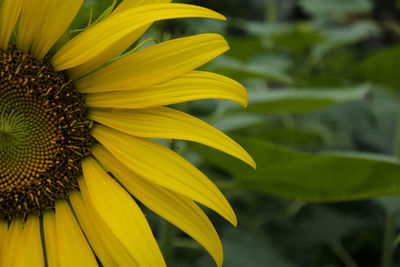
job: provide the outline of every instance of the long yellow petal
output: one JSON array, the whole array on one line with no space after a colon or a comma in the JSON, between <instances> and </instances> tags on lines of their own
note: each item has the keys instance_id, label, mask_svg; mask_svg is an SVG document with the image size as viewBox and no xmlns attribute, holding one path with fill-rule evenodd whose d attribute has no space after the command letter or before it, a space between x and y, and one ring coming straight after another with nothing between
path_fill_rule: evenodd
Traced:
<instances>
[{"instance_id":1,"label":"long yellow petal","mask_svg":"<svg viewBox=\"0 0 400 267\"><path fill-rule=\"evenodd\" d=\"M70 209L67 202L64 200L58 200L56 203L56 211L55 216L56 222L55 226L56 230L57 240L58 256L59 258L58 263L60 267L81 266L98 266L97 262L91 249L88 243Z\"/></svg>"},{"instance_id":2,"label":"long yellow petal","mask_svg":"<svg viewBox=\"0 0 400 267\"><path fill-rule=\"evenodd\" d=\"M202 173L182 157L164 146L153 141L128 135L104 126L98 125L92 131L92 135L112 153L115 157L140 176L149 180L154 183L173 191L179 193L212 209L228 220L235 226L237 222L234 212L226 199L216 186Z\"/></svg>"},{"instance_id":3,"label":"long yellow petal","mask_svg":"<svg viewBox=\"0 0 400 267\"><path fill-rule=\"evenodd\" d=\"M90 118L102 124L126 133L131 135L148 138L176 139L193 141L201 143L220 150L238 158L255 168L255 162L247 152L239 145L223 133L206 123L194 117L182 112L172 109L164 107L156 107L154 108L134 110L118 109L107 110L103 109L91 109L89 115Z\"/></svg>"},{"instance_id":4,"label":"long yellow petal","mask_svg":"<svg viewBox=\"0 0 400 267\"><path fill-rule=\"evenodd\" d=\"M0 260L2 257L2 253L3 247L7 239L8 223L6 220L0 220Z\"/></svg>"},{"instance_id":5,"label":"long yellow petal","mask_svg":"<svg viewBox=\"0 0 400 267\"><path fill-rule=\"evenodd\" d=\"M94 209L89 201L84 201L82 195L78 191L70 192L69 198L82 228L96 254L99 258L103 266L128 266L130 267L139 266L129 252L117 238L114 234L94 210Z\"/></svg>"},{"instance_id":6,"label":"long yellow petal","mask_svg":"<svg viewBox=\"0 0 400 267\"><path fill-rule=\"evenodd\" d=\"M130 195L97 164L94 159L86 158L82 163L84 179L79 179L78 181L85 201L89 201L99 216L108 226L119 240L124 244L127 249L135 259L139 266L165 266L165 263L148 223L142 212Z\"/></svg>"},{"instance_id":7,"label":"long yellow petal","mask_svg":"<svg viewBox=\"0 0 400 267\"><path fill-rule=\"evenodd\" d=\"M192 201L188 198L152 183L134 173L108 152L104 147L98 145L92 148L93 155L108 169L110 170L131 194L151 210L172 223L202 244L208 250L215 260L218 266L222 265L223 254L221 242L211 222L201 209Z\"/></svg>"},{"instance_id":8,"label":"long yellow petal","mask_svg":"<svg viewBox=\"0 0 400 267\"><path fill-rule=\"evenodd\" d=\"M106 49L100 54L94 58L80 65L68 70L69 77L72 79L76 79L82 76L99 67L110 60L117 56L124 51L137 40L141 37L144 32L149 28L151 24L149 24L132 32L132 33L125 37ZM162 3L168 3L172 0L124 0L112 13L110 17L114 16L122 12L139 6L151 4Z\"/></svg>"},{"instance_id":9,"label":"long yellow petal","mask_svg":"<svg viewBox=\"0 0 400 267\"><path fill-rule=\"evenodd\" d=\"M56 42L68 28L75 16L79 10L84 0L50 0L48 4L43 15L42 22L39 26L39 30L35 29L36 36L34 37L31 52L33 56L39 59L42 59Z\"/></svg>"},{"instance_id":10,"label":"long yellow petal","mask_svg":"<svg viewBox=\"0 0 400 267\"><path fill-rule=\"evenodd\" d=\"M19 255L21 246L24 241L21 239L23 230L23 221L20 219L13 219L8 230L6 238L1 255L0 262L0 266L14 266L15 264L16 258Z\"/></svg>"},{"instance_id":11,"label":"long yellow petal","mask_svg":"<svg viewBox=\"0 0 400 267\"><path fill-rule=\"evenodd\" d=\"M129 9L145 5L163 3L169 3L172 1L170 0L123 0L119 6L112 12L111 16L113 16Z\"/></svg>"},{"instance_id":12,"label":"long yellow petal","mask_svg":"<svg viewBox=\"0 0 400 267\"><path fill-rule=\"evenodd\" d=\"M44 256L42 246L42 241L40 231L40 225L39 216L35 215L30 215L27 219L24 225L24 228L21 235L21 242L18 249L18 255L15 259L15 267L21 266L22 267L31 266L40 267L44 266Z\"/></svg>"},{"instance_id":13,"label":"long yellow petal","mask_svg":"<svg viewBox=\"0 0 400 267\"><path fill-rule=\"evenodd\" d=\"M158 85L148 88L136 90L119 92L97 93L91 93L86 96L86 102L89 107L112 108L118 108L137 109L160 106L174 104L194 100L215 98L228 100L237 102L246 107L248 98L246 90L242 85L231 79L217 74L200 71L192 71L192 72Z\"/></svg>"},{"instance_id":14,"label":"long yellow petal","mask_svg":"<svg viewBox=\"0 0 400 267\"><path fill-rule=\"evenodd\" d=\"M75 85L81 93L94 93L114 91L120 91L146 88L160 83L165 82L189 72L202 65L229 49L228 45L221 35L215 34L202 34L194 36L176 39L172 40L149 47L125 57L103 68L98 71L75 82Z\"/></svg>"},{"instance_id":15,"label":"long yellow petal","mask_svg":"<svg viewBox=\"0 0 400 267\"><path fill-rule=\"evenodd\" d=\"M8 235L8 222L5 220L0 220L0 266L2 266L1 263L2 263L1 259L3 258L3 250L6 245L7 247L8 241L7 237Z\"/></svg>"},{"instance_id":16,"label":"long yellow petal","mask_svg":"<svg viewBox=\"0 0 400 267\"><path fill-rule=\"evenodd\" d=\"M23 7L22 5L21 17L19 23L17 37L17 48L24 52L28 53L30 49L34 39L38 37L40 33L43 23L45 16L45 12L49 4L49 0L25 0Z\"/></svg>"},{"instance_id":17,"label":"long yellow petal","mask_svg":"<svg viewBox=\"0 0 400 267\"><path fill-rule=\"evenodd\" d=\"M58 265L58 261L59 257L58 256L57 237L56 228L56 219L55 215L53 211L48 211L43 214L43 225L44 239L46 251L47 265L50 267L57 267Z\"/></svg>"},{"instance_id":18,"label":"long yellow petal","mask_svg":"<svg viewBox=\"0 0 400 267\"><path fill-rule=\"evenodd\" d=\"M0 49L7 50L9 41L11 35L15 25L19 17L22 6L25 1L19 0L3 0L1 4L0 11Z\"/></svg>"},{"instance_id":19,"label":"long yellow petal","mask_svg":"<svg viewBox=\"0 0 400 267\"><path fill-rule=\"evenodd\" d=\"M166 19L192 17L199 17L221 19L226 19L221 15L208 9L195 6L182 4L175 4L165 3L163 4L146 5L130 9L119 14L111 17L95 25L77 36L58 51L53 58L53 64L56 70L63 70L77 66L86 62L101 54L111 46L133 32L142 27L154 22Z\"/></svg>"}]
</instances>

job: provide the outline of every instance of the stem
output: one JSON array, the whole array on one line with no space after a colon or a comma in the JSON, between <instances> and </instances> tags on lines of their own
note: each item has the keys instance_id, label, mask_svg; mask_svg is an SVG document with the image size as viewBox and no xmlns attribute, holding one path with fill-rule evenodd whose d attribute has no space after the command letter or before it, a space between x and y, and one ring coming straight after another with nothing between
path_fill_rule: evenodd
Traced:
<instances>
[{"instance_id":1,"label":"stem","mask_svg":"<svg viewBox=\"0 0 400 267\"><path fill-rule=\"evenodd\" d=\"M336 254L342 261L345 266L348 267L357 267L357 265L356 263L348 252L343 246L341 243L336 241L336 242L331 243L331 246L333 250Z\"/></svg>"},{"instance_id":2,"label":"stem","mask_svg":"<svg viewBox=\"0 0 400 267\"><path fill-rule=\"evenodd\" d=\"M165 260L166 266L172 266L173 260L173 244L172 244L174 233L174 229L173 225L168 222L168 221L161 219L163 221L160 221L161 225L160 240L160 248L163 254Z\"/></svg>"},{"instance_id":3,"label":"stem","mask_svg":"<svg viewBox=\"0 0 400 267\"><path fill-rule=\"evenodd\" d=\"M278 5L276 0L267 0L266 5L266 16L267 22L272 23L276 22L278 19Z\"/></svg>"},{"instance_id":4,"label":"stem","mask_svg":"<svg viewBox=\"0 0 400 267\"><path fill-rule=\"evenodd\" d=\"M397 120L397 124L396 135L395 144L394 153L397 158L400 158L400 97L397 97L398 105Z\"/></svg>"},{"instance_id":5,"label":"stem","mask_svg":"<svg viewBox=\"0 0 400 267\"><path fill-rule=\"evenodd\" d=\"M386 223L385 227L383 243L382 260L382 267L391 267L392 265L394 248L393 247L395 230L395 226L394 221L392 215L388 214L386 218Z\"/></svg>"}]
</instances>

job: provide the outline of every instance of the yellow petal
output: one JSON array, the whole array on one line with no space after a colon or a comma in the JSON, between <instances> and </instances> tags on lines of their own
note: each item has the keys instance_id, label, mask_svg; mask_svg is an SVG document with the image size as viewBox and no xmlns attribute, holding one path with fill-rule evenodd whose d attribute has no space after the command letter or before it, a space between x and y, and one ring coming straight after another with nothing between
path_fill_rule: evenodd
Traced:
<instances>
[{"instance_id":1,"label":"yellow petal","mask_svg":"<svg viewBox=\"0 0 400 267\"><path fill-rule=\"evenodd\" d=\"M58 256L59 258L58 263L60 267L67 266L65 267L76 266L98 266L97 262L89 245L70 209L67 202L64 200L58 200L56 203L55 224L57 240Z\"/></svg>"},{"instance_id":2,"label":"yellow petal","mask_svg":"<svg viewBox=\"0 0 400 267\"><path fill-rule=\"evenodd\" d=\"M16 257L20 256L19 252L21 244L22 246L23 241L21 238L23 230L23 223L21 219L13 219L8 230L6 238L1 255L0 262L0 266L14 266L15 264Z\"/></svg>"},{"instance_id":3,"label":"yellow petal","mask_svg":"<svg viewBox=\"0 0 400 267\"><path fill-rule=\"evenodd\" d=\"M106 50L117 42L138 29L156 21L175 18L196 17L200 17L220 19L225 19L222 15L207 9L195 6L182 4L172 4L167 3L163 4L146 5L124 11L117 15L111 17L95 25L77 36L69 42L56 53L53 58L53 64L56 70L62 70L74 67L84 63L92 59Z\"/></svg>"},{"instance_id":4,"label":"yellow petal","mask_svg":"<svg viewBox=\"0 0 400 267\"><path fill-rule=\"evenodd\" d=\"M34 37L31 54L38 59L42 59L56 42L68 28L75 16L79 10L84 0L52 0L48 2L43 15L42 22L39 26L39 29L35 29L35 33L38 34ZM34 14L33 20L37 19L36 14Z\"/></svg>"},{"instance_id":5,"label":"yellow petal","mask_svg":"<svg viewBox=\"0 0 400 267\"><path fill-rule=\"evenodd\" d=\"M247 163L255 168L255 162L247 152L239 145L223 133L206 123L192 116L176 110L164 107L154 107L156 108L133 110L129 110L115 109L111 110L97 109L91 109L89 115L90 118L100 123L131 135L148 138L178 139L198 142L220 150L238 158Z\"/></svg>"},{"instance_id":6,"label":"yellow petal","mask_svg":"<svg viewBox=\"0 0 400 267\"><path fill-rule=\"evenodd\" d=\"M39 267L44 266L44 256L42 247L42 243L40 231L40 225L39 216L34 215L30 215L25 222L21 236L21 241L18 248L18 255L15 259L15 267L22 266L20 267L31 266L35 266Z\"/></svg>"},{"instance_id":7,"label":"yellow petal","mask_svg":"<svg viewBox=\"0 0 400 267\"><path fill-rule=\"evenodd\" d=\"M114 180L91 158L87 158L82 163L84 178L78 180L85 201L90 202L95 211L104 222L126 248L135 259L139 266L165 266L163 258L153 235L147 221L142 212L130 195Z\"/></svg>"},{"instance_id":8,"label":"yellow petal","mask_svg":"<svg viewBox=\"0 0 400 267\"><path fill-rule=\"evenodd\" d=\"M151 210L172 223L202 244L211 254L220 267L222 264L223 254L221 242L212 224L202 210L192 201L188 198L159 186L151 183L135 174L107 151L104 147L98 145L92 148L93 155L108 169L109 169L131 194Z\"/></svg>"},{"instance_id":9,"label":"yellow petal","mask_svg":"<svg viewBox=\"0 0 400 267\"><path fill-rule=\"evenodd\" d=\"M165 147L153 141L128 135L104 126L98 125L92 130L92 135L102 144L118 159L134 172L150 181L168 189L181 194L214 210L233 224L236 225L236 217L231 207L225 198L215 185L203 174L191 164L178 154Z\"/></svg>"},{"instance_id":10,"label":"yellow petal","mask_svg":"<svg viewBox=\"0 0 400 267\"><path fill-rule=\"evenodd\" d=\"M182 75L206 63L217 56L228 50L228 45L221 35L215 34L202 34L194 36L176 39L152 46L127 56L103 68L98 71L75 82L75 86L83 93L94 93L114 91L120 91L146 88L160 83L165 82Z\"/></svg>"},{"instance_id":11,"label":"yellow petal","mask_svg":"<svg viewBox=\"0 0 400 267\"><path fill-rule=\"evenodd\" d=\"M1 4L0 11L0 49L7 50L10 37L20 13L24 1L20 0L3 0Z\"/></svg>"},{"instance_id":12,"label":"yellow petal","mask_svg":"<svg viewBox=\"0 0 400 267\"><path fill-rule=\"evenodd\" d=\"M19 22L17 38L17 48L24 52L28 53L31 47L33 40L39 36L45 15L45 12L49 4L49 0L25 0L23 7L22 5L21 17Z\"/></svg>"},{"instance_id":13,"label":"yellow petal","mask_svg":"<svg viewBox=\"0 0 400 267\"><path fill-rule=\"evenodd\" d=\"M69 77L74 80L82 76L99 67L110 60L117 56L124 51L143 35L143 33L149 28L151 24L149 24L132 32L132 33L125 37L106 49L100 54L94 58L88 61L69 70L68 71ZM144 5L160 3L168 3L172 0L124 0L112 13L110 17L132 8Z\"/></svg>"},{"instance_id":14,"label":"yellow petal","mask_svg":"<svg viewBox=\"0 0 400 267\"><path fill-rule=\"evenodd\" d=\"M130 255L128 251L104 222L94 210L89 201L84 201L81 194L77 191L75 191L70 193L69 197L72 205L82 228L96 254L99 258L103 266L139 266L132 256Z\"/></svg>"},{"instance_id":15,"label":"yellow petal","mask_svg":"<svg viewBox=\"0 0 400 267\"><path fill-rule=\"evenodd\" d=\"M56 218L54 212L50 211L43 213L43 224L44 240L46 249L46 253L47 263L49 267L54 267L58 266L58 252L57 243L56 222Z\"/></svg>"},{"instance_id":16,"label":"yellow petal","mask_svg":"<svg viewBox=\"0 0 400 267\"><path fill-rule=\"evenodd\" d=\"M7 238L8 224L9 223L5 220L0 220L0 260L2 257L2 253L3 247Z\"/></svg>"},{"instance_id":17,"label":"yellow petal","mask_svg":"<svg viewBox=\"0 0 400 267\"><path fill-rule=\"evenodd\" d=\"M158 85L149 88L137 90L119 92L97 93L91 93L86 96L86 102L89 107L112 108L118 108L137 109L160 106L174 104L194 100L215 98L229 100L237 102L245 107L247 104L247 92L243 86L231 79L217 74L200 71L192 71L192 72Z\"/></svg>"},{"instance_id":18,"label":"yellow petal","mask_svg":"<svg viewBox=\"0 0 400 267\"><path fill-rule=\"evenodd\" d=\"M150 4L165 3L169 3L172 1L170 0L123 0L119 6L112 12L111 16L113 16L129 9L141 6Z\"/></svg>"}]
</instances>

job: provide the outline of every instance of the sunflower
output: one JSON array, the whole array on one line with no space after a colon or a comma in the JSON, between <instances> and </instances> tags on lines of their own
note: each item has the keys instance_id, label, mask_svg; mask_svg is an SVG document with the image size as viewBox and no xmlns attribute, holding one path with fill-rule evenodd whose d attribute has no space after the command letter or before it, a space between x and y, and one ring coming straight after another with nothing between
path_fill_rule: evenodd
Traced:
<instances>
[{"instance_id":1,"label":"sunflower","mask_svg":"<svg viewBox=\"0 0 400 267\"><path fill-rule=\"evenodd\" d=\"M254 167L255 163L245 150L228 137L201 120L166 106L182 102L208 98L219 98L237 102L245 106L247 102L247 91L238 83L226 77L195 69L226 51L229 46L219 34L203 34L171 40L142 49L125 52L155 21L189 17L225 19L222 15L198 6L171 3L167 0L125 0L115 8L115 3L96 21L63 45L58 45L81 6L84 0L2 0L0 12L0 266L98 266L99 262L105 266L164 266L165 262L149 225L136 200L179 228L197 241L211 254L218 266L222 265L223 253L219 238L211 222L197 203L212 209L234 225L238 224L234 212L222 194L208 178L176 152L153 139L175 139L199 142L234 156Z\"/></svg>"}]
</instances>

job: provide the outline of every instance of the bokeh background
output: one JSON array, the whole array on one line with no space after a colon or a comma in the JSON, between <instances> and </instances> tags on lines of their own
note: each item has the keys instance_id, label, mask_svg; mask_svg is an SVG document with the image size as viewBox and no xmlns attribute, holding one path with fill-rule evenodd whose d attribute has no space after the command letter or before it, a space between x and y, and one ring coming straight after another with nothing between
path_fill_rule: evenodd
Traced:
<instances>
[{"instance_id":1,"label":"bokeh background","mask_svg":"<svg viewBox=\"0 0 400 267\"><path fill-rule=\"evenodd\" d=\"M217 100L196 101L173 106L199 117L227 133L245 147L256 159L258 166L257 172L235 159L208 148L190 143L175 141L179 152L201 169L222 189L237 213L239 224L236 229L212 212L208 212L222 239L227 267L329 267L344 266L351 267L400 266L399 232L400 220L400 198L395 195L400 189L386 190L380 188L380 180L389 183L400 178L400 164L396 159L400 154L399 110L400 104L400 0L185 0L179 1L208 7L227 16L228 22L200 19L187 19L164 21L155 24L138 43L149 38L155 38L144 46L174 38L207 32L222 33L230 44L231 50L202 68L232 77L247 87L249 94L249 107L243 110L239 105ZM215 266L210 256L195 242L145 209L148 218L170 266ZM85 28L90 15L94 20L111 4L112 0L87 0L73 24L73 28Z\"/></svg>"}]
</instances>

